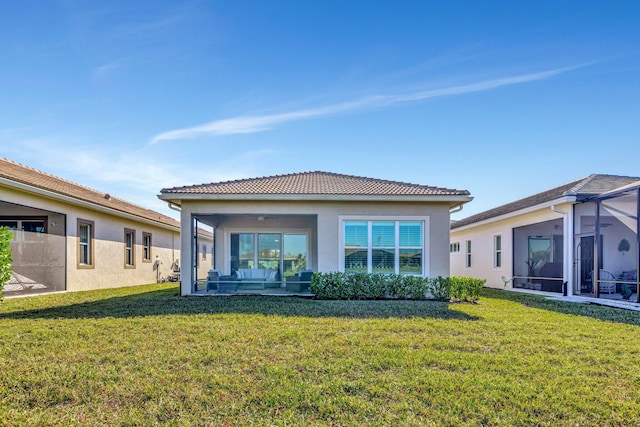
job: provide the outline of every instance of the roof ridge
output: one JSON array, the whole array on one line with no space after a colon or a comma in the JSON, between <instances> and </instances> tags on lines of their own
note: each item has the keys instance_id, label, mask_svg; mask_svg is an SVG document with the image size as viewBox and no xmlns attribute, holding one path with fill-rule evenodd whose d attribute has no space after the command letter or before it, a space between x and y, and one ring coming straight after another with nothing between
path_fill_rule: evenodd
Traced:
<instances>
[{"instance_id":1,"label":"roof ridge","mask_svg":"<svg viewBox=\"0 0 640 427\"><path fill-rule=\"evenodd\" d=\"M603 174L599 174L595 173L596 174L591 174L581 179L579 185L577 185L568 190L565 194L569 195L573 195L578 193L597 178L604 177L624 178L631 179L638 179L638 177L631 176L625 175Z\"/></svg>"},{"instance_id":2,"label":"roof ridge","mask_svg":"<svg viewBox=\"0 0 640 427\"><path fill-rule=\"evenodd\" d=\"M56 179L64 182L93 192L99 194L103 196L107 196L114 197L108 193L104 193L96 189L90 187L52 174L23 164L3 157L2 159L17 166L30 170L48 177ZM118 199L128 203L130 203L122 199Z\"/></svg>"}]
</instances>

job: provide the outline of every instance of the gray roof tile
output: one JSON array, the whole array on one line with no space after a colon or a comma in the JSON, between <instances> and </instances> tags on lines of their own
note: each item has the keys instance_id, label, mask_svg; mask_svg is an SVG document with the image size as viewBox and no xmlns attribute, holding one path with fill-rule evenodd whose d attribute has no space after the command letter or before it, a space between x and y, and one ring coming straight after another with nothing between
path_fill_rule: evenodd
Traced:
<instances>
[{"instance_id":1,"label":"gray roof tile","mask_svg":"<svg viewBox=\"0 0 640 427\"><path fill-rule=\"evenodd\" d=\"M363 177L318 171L245 179L162 189L161 194L207 194L230 195L353 195L383 196L385 195L402 196L470 196L468 190L461 190Z\"/></svg>"},{"instance_id":2,"label":"gray roof tile","mask_svg":"<svg viewBox=\"0 0 640 427\"><path fill-rule=\"evenodd\" d=\"M598 174L591 174L591 175L551 189L493 208L451 223L451 229L455 229L461 227L483 221L531 207L567 196L575 196L581 200L610 191L634 182L640 179L640 178L623 176Z\"/></svg>"}]
</instances>

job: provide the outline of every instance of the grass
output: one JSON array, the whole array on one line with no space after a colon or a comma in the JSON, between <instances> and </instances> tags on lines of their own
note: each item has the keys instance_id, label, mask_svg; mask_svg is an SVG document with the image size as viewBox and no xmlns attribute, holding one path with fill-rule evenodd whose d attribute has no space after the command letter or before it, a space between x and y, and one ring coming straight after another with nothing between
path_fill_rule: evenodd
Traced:
<instances>
[{"instance_id":1,"label":"grass","mask_svg":"<svg viewBox=\"0 0 640 427\"><path fill-rule=\"evenodd\" d=\"M367 425L469 425L640 426L640 317L637 312L550 301L540 297L485 289L479 304L452 304L428 301L320 301L292 298L245 297L213 298L178 298L175 284L137 287L6 300L0 303L0 425Z\"/></svg>"}]
</instances>

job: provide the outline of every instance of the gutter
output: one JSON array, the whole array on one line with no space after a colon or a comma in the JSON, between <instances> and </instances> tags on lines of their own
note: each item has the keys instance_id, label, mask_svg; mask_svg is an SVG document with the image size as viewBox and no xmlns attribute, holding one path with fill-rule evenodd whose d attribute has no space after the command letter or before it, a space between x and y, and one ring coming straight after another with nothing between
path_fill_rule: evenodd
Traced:
<instances>
[{"instance_id":1,"label":"gutter","mask_svg":"<svg viewBox=\"0 0 640 427\"><path fill-rule=\"evenodd\" d=\"M264 201L350 201L354 202L361 201L428 202L458 202L465 203L473 200L473 197L466 195L424 195L420 196L414 195L351 195L343 194L339 195L335 194L217 194L195 193L162 193L156 197L162 200L170 201L174 204L176 200L185 201L249 201L253 202L257 200Z\"/></svg>"}]
</instances>

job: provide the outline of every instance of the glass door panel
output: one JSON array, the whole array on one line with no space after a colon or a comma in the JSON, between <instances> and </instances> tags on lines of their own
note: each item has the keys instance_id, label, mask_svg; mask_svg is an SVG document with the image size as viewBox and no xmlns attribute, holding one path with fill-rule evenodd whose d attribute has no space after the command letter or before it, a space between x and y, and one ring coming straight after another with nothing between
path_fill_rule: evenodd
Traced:
<instances>
[{"instance_id":1,"label":"glass door panel","mask_svg":"<svg viewBox=\"0 0 640 427\"><path fill-rule=\"evenodd\" d=\"M258 234L258 268L270 268L279 270L280 264L281 244L282 234L268 233L270 234Z\"/></svg>"},{"instance_id":2,"label":"glass door panel","mask_svg":"<svg viewBox=\"0 0 640 427\"><path fill-rule=\"evenodd\" d=\"M304 234L284 234L283 251L283 277L286 277L296 275L298 271L307 269L307 236Z\"/></svg>"},{"instance_id":3,"label":"glass door panel","mask_svg":"<svg viewBox=\"0 0 640 427\"><path fill-rule=\"evenodd\" d=\"M231 271L233 275L239 268L247 269L254 268L254 258L255 252L254 233L233 233L231 236Z\"/></svg>"}]
</instances>

